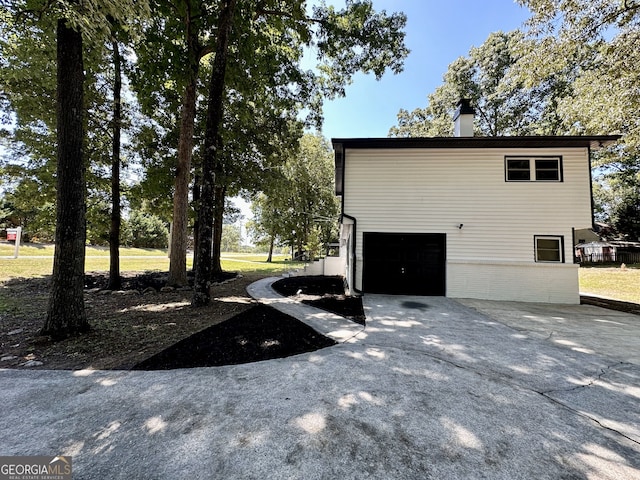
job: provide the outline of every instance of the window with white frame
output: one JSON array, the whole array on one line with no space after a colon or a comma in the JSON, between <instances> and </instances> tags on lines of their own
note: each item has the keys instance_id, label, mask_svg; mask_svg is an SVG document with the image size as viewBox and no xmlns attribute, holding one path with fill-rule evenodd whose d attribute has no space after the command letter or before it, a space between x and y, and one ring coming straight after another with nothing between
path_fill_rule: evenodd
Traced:
<instances>
[{"instance_id":1,"label":"window with white frame","mask_svg":"<svg viewBox=\"0 0 640 480\"><path fill-rule=\"evenodd\" d=\"M527 157L511 156L505 158L505 175L506 181L521 182L537 181L540 182L562 182L562 157L558 156L548 157Z\"/></svg>"},{"instance_id":2,"label":"window with white frame","mask_svg":"<svg viewBox=\"0 0 640 480\"><path fill-rule=\"evenodd\" d=\"M536 262L547 262L564 263L564 236L550 236L536 235L534 237L535 259Z\"/></svg>"}]
</instances>

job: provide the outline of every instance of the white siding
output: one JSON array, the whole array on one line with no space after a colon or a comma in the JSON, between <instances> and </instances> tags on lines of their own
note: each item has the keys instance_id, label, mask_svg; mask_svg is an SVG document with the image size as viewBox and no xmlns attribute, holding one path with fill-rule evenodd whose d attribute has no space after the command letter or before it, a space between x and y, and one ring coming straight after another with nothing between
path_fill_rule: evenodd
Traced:
<instances>
[{"instance_id":1,"label":"white siding","mask_svg":"<svg viewBox=\"0 0 640 480\"><path fill-rule=\"evenodd\" d=\"M571 265L573 259L572 228L587 228L591 226L590 176L587 148L546 149L469 149L348 149L345 154L344 213L357 218L356 273L356 287L362 287L362 232L443 233L447 234L447 295L491 298L491 293L481 293L486 287L470 282L462 283L454 278L460 274L490 275L487 265L532 265L539 268L525 270L528 280L506 282L498 288L517 291L543 278L539 274L559 266L546 264L545 268L534 262L534 235L564 236L565 260ZM563 182L505 182L505 156L517 156L563 156ZM565 298L577 298L577 267L562 264L560 277L573 279L565 288L569 291ZM461 269L465 262L481 262L473 268Z\"/></svg>"},{"instance_id":2,"label":"white siding","mask_svg":"<svg viewBox=\"0 0 640 480\"><path fill-rule=\"evenodd\" d=\"M312 276L316 275L335 276L344 275L346 267L346 258L342 257L326 257L305 265L303 269L296 272L293 276Z\"/></svg>"}]
</instances>

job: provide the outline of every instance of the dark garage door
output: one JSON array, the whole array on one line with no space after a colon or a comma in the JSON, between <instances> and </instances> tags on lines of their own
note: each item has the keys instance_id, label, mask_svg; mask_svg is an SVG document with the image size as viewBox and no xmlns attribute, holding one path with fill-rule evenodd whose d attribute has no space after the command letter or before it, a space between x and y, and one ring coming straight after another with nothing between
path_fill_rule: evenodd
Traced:
<instances>
[{"instance_id":1,"label":"dark garage door","mask_svg":"<svg viewBox=\"0 0 640 480\"><path fill-rule=\"evenodd\" d=\"M445 296L445 256L446 234L421 234L377 233L363 232L363 291L370 293L441 296Z\"/></svg>"}]
</instances>

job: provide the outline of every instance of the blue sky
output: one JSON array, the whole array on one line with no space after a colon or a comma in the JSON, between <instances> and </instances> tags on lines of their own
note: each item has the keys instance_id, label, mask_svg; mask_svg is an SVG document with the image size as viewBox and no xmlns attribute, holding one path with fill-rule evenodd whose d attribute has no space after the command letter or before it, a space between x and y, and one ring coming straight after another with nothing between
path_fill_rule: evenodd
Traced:
<instances>
[{"instance_id":1,"label":"blue sky","mask_svg":"<svg viewBox=\"0 0 640 480\"><path fill-rule=\"evenodd\" d=\"M492 31L510 31L520 27L529 17L529 11L510 0L373 0L375 11L404 12L407 16L405 43L411 51L405 62L404 71L397 75L387 72L379 82L373 75L356 75L352 84L346 88L346 97L325 103L322 135L328 138L386 137L390 128L395 125L398 111L402 108L410 111L416 108L426 106L427 95L442 83L442 77L451 62L461 56L466 56L471 48L482 45ZM251 213L246 202L238 198L233 199L246 218L251 218ZM338 0L326 0L326 4L334 4L338 9L345 5Z\"/></svg>"},{"instance_id":2,"label":"blue sky","mask_svg":"<svg viewBox=\"0 0 640 480\"><path fill-rule=\"evenodd\" d=\"M376 81L373 75L356 75L352 84L346 90L346 97L325 103L323 134L326 138L386 137L390 128L396 124L396 115L401 108L412 110L426 105L426 96L442 83L442 77L450 63L460 56L466 56L472 46L481 46L491 32L513 30L522 26L529 16L529 11L510 0L373 0L374 8L378 11L385 10L389 12L403 11L407 16L406 37L405 42L411 52L405 61L404 71L396 76L388 71L380 81ZM330 0L326 2L339 7L345 3Z\"/></svg>"}]
</instances>

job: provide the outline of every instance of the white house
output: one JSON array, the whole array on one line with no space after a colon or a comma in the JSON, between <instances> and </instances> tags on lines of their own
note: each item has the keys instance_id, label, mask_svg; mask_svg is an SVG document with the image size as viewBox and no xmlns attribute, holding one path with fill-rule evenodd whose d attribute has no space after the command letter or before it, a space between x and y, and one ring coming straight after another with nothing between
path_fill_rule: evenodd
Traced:
<instances>
[{"instance_id":1,"label":"white house","mask_svg":"<svg viewBox=\"0 0 640 480\"><path fill-rule=\"evenodd\" d=\"M336 192L342 198L341 253L345 267L345 276L350 292L427 295L469 298L579 304L578 265L574 263L574 230L593 226L592 210L590 152L617 140L619 136L568 136L472 137L473 111L467 103L461 102L455 118L457 136L444 138L361 138L332 140L335 153Z\"/></svg>"}]
</instances>

